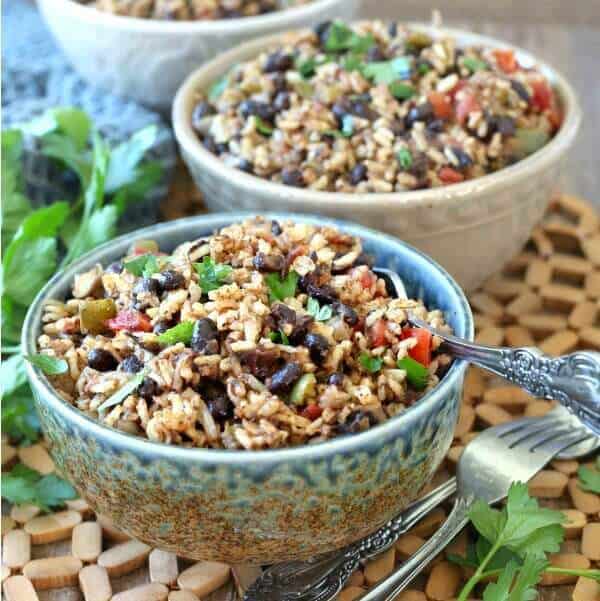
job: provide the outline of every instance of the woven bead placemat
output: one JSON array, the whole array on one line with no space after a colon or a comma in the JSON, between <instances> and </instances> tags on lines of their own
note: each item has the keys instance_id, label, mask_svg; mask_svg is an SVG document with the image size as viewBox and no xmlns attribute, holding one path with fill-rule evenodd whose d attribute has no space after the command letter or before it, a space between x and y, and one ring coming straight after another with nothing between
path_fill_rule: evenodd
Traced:
<instances>
[{"instance_id":1,"label":"woven bead placemat","mask_svg":"<svg viewBox=\"0 0 600 601\"><path fill-rule=\"evenodd\" d=\"M525 249L470 298L476 320L477 340L487 344L536 345L550 355L564 354L578 348L600 349L600 216L587 202L564 194L552 203L543 222L534 231ZM89 527L89 533L97 532L102 542L85 562L99 567L79 572L78 562L63 558L77 552L83 535L81 527L66 527L53 535L63 539L47 544L34 544L23 552L23 534L13 534L21 530L37 532L40 524L31 523L35 510L14 509L2 518L2 533L13 532L3 543L19 556L11 570L2 565L6 601L30 601L30 597L16 597L14 590L28 586L23 578L12 579L13 593L7 575L32 574L37 590L46 585L54 588L37 591L40 601L102 600L103 596L83 596L80 583L99 593L99 582L109 582L114 601L194 601L199 597L175 592L179 575L194 563L125 542L126 538L105 521ZM581 491L577 484L578 461L555 461L529 483L530 491L543 505L568 510L567 536L560 553L552 558L552 564L600 567L600 496ZM520 390L471 367L467 375L463 403L453 445L430 487L440 484L451 474L464 446L483 428L526 415L539 417L551 409L554 403L529 397ZM447 506L434 511L387 552L355 573L348 587L339 596L340 601L351 601L403 560L437 529L447 514ZM455 597L465 577L462 569L448 562L444 552L399 600L406 601L449 600ZM599 601L600 585L587 580L543 578L539 598L543 601ZM205 211L200 197L186 174L182 172L163 207L164 218L169 219ZM22 451L3 444L3 470L18 459L34 468L52 469L51 461L42 445ZM257 573L254 569L237 568L226 584L203 598L212 601L234 601L240 589ZM35 575L39 564L27 567L27 561L58 556L66 572L62 578ZM97 520L83 501L71 503L69 520L90 522ZM464 554L468 536L464 532L448 551ZM118 545L126 545L108 554L104 553ZM592 457L582 462L592 467ZM34 534L34 543L40 540L40 534ZM111 575L105 578L106 565Z\"/></svg>"}]
</instances>

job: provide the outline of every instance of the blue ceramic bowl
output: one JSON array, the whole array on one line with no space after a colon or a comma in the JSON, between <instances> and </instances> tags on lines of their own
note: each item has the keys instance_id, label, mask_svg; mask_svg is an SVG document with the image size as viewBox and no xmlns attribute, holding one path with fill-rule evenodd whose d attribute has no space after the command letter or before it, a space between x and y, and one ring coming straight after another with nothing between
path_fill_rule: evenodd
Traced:
<instances>
[{"instance_id":1,"label":"blue ceramic bowl","mask_svg":"<svg viewBox=\"0 0 600 601\"><path fill-rule=\"evenodd\" d=\"M39 370L29 365L27 371L43 426L58 466L97 513L110 517L119 528L147 543L191 558L263 564L310 557L348 544L372 532L411 502L430 480L450 446L459 409L466 363L456 361L438 386L407 411L363 433L337 438L319 444L279 450L247 451L188 449L156 443L103 426L62 400ZM314 216L267 214L268 218L334 225L363 239L366 251L375 256L377 266L395 269L404 280L409 296L422 298L429 307L441 309L458 336L473 339L473 321L467 301L459 287L443 269L421 253L388 235L348 223ZM106 265L124 255L134 239L155 239L165 251L244 218L249 214L218 214L184 219L143 229L98 248L55 277L42 290L28 312L22 338L23 353L34 353L41 326L42 307L47 299L66 298L75 275L99 263Z\"/></svg>"}]
</instances>

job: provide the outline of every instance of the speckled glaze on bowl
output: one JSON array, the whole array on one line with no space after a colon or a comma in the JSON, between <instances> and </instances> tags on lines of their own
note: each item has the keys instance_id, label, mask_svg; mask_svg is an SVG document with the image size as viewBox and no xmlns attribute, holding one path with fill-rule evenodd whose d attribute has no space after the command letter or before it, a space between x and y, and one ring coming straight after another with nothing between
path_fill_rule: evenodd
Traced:
<instances>
[{"instance_id":1,"label":"speckled glaze on bowl","mask_svg":"<svg viewBox=\"0 0 600 601\"><path fill-rule=\"evenodd\" d=\"M245 41L270 35L287 29L311 26L321 21L338 17L352 18L356 13L360 0L316 0L306 5L253 17L207 21L173 21L127 17L100 11L73 0L37 0L40 10L48 27L69 60L80 75L94 85L161 110L169 110L177 89L186 77L199 65Z\"/></svg>"},{"instance_id":2,"label":"speckled glaze on bowl","mask_svg":"<svg viewBox=\"0 0 600 601\"><path fill-rule=\"evenodd\" d=\"M267 48L277 45L280 35L246 43L220 56L191 74L179 90L175 99L172 118L176 137L184 159L209 208L215 211L247 210L309 212L347 219L394 234L430 256L444 266L466 291L472 291L520 251L534 226L541 218L558 185L564 158L573 143L581 121L581 112L573 88L559 73L523 50L495 39L449 28L435 28L418 23L408 24L434 35L452 35L461 43L513 49L523 65L537 64L557 90L564 110L564 121L557 135L539 151L514 165L492 174L458 184L433 189L403 192L359 194L323 192L286 186L268 181L228 166L202 146L191 126L196 91L205 89L232 66L254 57Z\"/></svg>"},{"instance_id":3,"label":"speckled glaze on bowl","mask_svg":"<svg viewBox=\"0 0 600 601\"><path fill-rule=\"evenodd\" d=\"M186 449L152 442L100 425L58 397L42 373L28 364L27 373L54 460L94 510L113 519L116 525L136 538L187 557L237 563L267 564L286 560L306 558L346 545L373 531L413 500L428 482L449 448L457 418L465 365L456 361L438 387L401 415L360 434L338 438L319 444L279 450L241 451ZM395 269L403 278L409 294L423 299L429 306L442 309L458 336L473 338L473 320L466 299L457 284L433 261L395 238L358 226L314 216L270 214L266 217L322 224L327 222L363 239L366 251L375 255L377 266ZM34 353L40 328L42 306L47 299L65 297L76 273L121 258L134 239L155 239L166 250L249 216L245 214L222 214L190 218L146 228L96 249L49 282L31 306L24 326L22 343L24 353Z\"/></svg>"}]
</instances>

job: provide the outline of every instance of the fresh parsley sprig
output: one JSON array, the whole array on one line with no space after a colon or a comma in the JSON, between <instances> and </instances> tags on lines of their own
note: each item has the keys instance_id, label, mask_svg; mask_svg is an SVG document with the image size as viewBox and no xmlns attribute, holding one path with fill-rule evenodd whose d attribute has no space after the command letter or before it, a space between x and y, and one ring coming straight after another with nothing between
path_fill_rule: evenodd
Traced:
<instances>
[{"instance_id":1,"label":"fresh parsley sprig","mask_svg":"<svg viewBox=\"0 0 600 601\"><path fill-rule=\"evenodd\" d=\"M230 275L233 270L231 266L220 263L216 263L206 255L201 263L194 263L193 265L198 275L200 287L205 294L219 288L225 284Z\"/></svg>"},{"instance_id":2,"label":"fresh parsley sprig","mask_svg":"<svg viewBox=\"0 0 600 601\"><path fill-rule=\"evenodd\" d=\"M595 469L584 466L580 466L577 473L579 481L578 485L582 490L600 495L600 457L597 457Z\"/></svg>"},{"instance_id":3,"label":"fresh parsley sprig","mask_svg":"<svg viewBox=\"0 0 600 601\"><path fill-rule=\"evenodd\" d=\"M265 276L265 280L269 290L270 302L283 301L287 298L291 298L295 295L299 276L296 272L292 270L287 274L285 278L281 278L279 274L275 273L270 273Z\"/></svg>"},{"instance_id":4,"label":"fresh parsley sprig","mask_svg":"<svg viewBox=\"0 0 600 601\"><path fill-rule=\"evenodd\" d=\"M376 373L380 371L383 365L383 360L380 358L372 356L365 352L364 352L359 355L358 361L360 365L367 371L372 374Z\"/></svg>"},{"instance_id":5,"label":"fresh parsley sprig","mask_svg":"<svg viewBox=\"0 0 600 601\"><path fill-rule=\"evenodd\" d=\"M308 298L307 305L307 310L308 314L312 316L317 321L326 321L332 318L333 312L331 305L326 305L320 306L319 301L311 297Z\"/></svg>"}]
</instances>

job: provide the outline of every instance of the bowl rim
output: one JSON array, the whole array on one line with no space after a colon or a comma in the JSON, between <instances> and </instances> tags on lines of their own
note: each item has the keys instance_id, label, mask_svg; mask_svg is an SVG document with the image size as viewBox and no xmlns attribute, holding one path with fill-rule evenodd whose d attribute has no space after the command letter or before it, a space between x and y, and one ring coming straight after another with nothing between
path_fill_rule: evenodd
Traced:
<instances>
[{"instance_id":1,"label":"bowl rim","mask_svg":"<svg viewBox=\"0 0 600 601\"><path fill-rule=\"evenodd\" d=\"M188 448L156 442L106 426L87 415L59 396L48 379L39 368L26 361L25 365L28 381L42 403L55 413L62 416L99 440L108 440L114 445L167 458L233 465L248 464L271 464L291 460L316 459L353 450L360 451L361 447L379 439L393 437L403 421L413 420L447 396L452 388L463 376L467 363L458 358L436 387L427 393L415 404L402 413L364 432L347 436L339 436L317 444L255 451L222 449ZM85 254L63 271L56 273L38 294L28 310L22 330L21 349L24 355L37 353L37 339L40 330L42 307L49 293L72 282L74 275L95 262L105 263L114 259L115 247L128 248L134 239L148 239L157 234L164 235L175 233L182 227L197 226L212 230L258 215L268 219L295 220L300 222L339 227L357 236L384 241L387 245L402 246L420 262L428 264L454 293L458 302L457 311L465 321L466 339L474 340L474 321L469 304L463 291L446 270L428 256L406 243L392 236L343 220L305 214L301 215L282 212L259 213L251 211L230 213L217 213L184 218L157 224L122 235Z\"/></svg>"},{"instance_id":2,"label":"bowl rim","mask_svg":"<svg viewBox=\"0 0 600 601\"><path fill-rule=\"evenodd\" d=\"M176 139L187 163L194 162L212 177L229 181L235 178L235 187L241 190L255 193L260 192L268 196L276 196L288 206L300 209L307 201L327 203L338 208L346 207L359 210L368 205L383 209L452 205L456 208L469 201L470 197L502 190L506 185L506 179L515 182L531 178L533 174L544 170L557 161L573 142L581 124L582 112L573 87L560 72L524 49L498 39L451 27L436 27L419 22L397 22L401 25L417 28L433 35L451 35L466 43L483 45L494 48L510 48L525 62L536 65L548 78L559 94L564 110L564 117L560 128L554 137L538 151L512 165L490 174L456 184L421 190L381 193L345 193L298 188L267 180L227 165L215 155L204 148L191 126L190 109L186 105L198 89L209 85L235 63L245 60L276 44L285 36L294 31L282 32L243 43L204 64L190 74L177 91L172 108L172 121Z\"/></svg>"},{"instance_id":3,"label":"bowl rim","mask_svg":"<svg viewBox=\"0 0 600 601\"><path fill-rule=\"evenodd\" d=\"M291 26L296 19L317 18L322 11L339 4L345 0L313 0L305 5L301 5L260 15L230 19L173 21L118 15L100 10L76 0L37 0L42 4L48 4L56 12L67 13L68 16L91 25L98 25L140 33L172 35L191 34L198 34L225 35L239 32L243 28L246 36L250 32L260 33L260 30L274 26L283 27ZM57 9L59 2L61 7Z\"/></svg>"}]
</instances>

